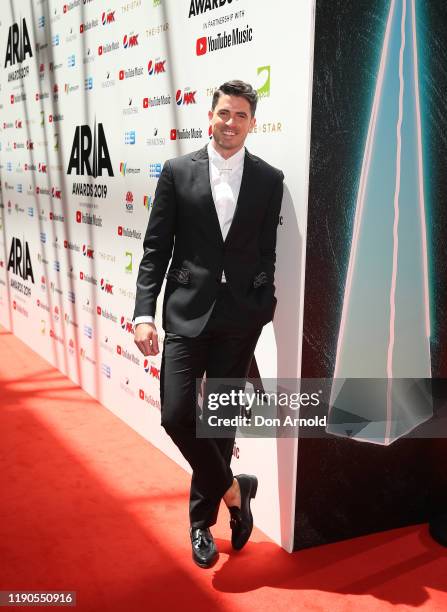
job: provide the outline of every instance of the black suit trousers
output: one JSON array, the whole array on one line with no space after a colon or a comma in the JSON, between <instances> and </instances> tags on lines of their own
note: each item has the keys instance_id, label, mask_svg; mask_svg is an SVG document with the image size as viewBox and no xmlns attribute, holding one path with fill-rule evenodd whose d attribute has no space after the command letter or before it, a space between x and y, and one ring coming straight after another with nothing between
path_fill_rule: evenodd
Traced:
<instances>
[{"instance_id":1,"label":"black suit trousers","mask_svg":"<svg viewBox=\"0 0 447 612\"><path fill-rule=\"evenodd\" d=\"M238 306L226 284L221 282L213 310L203 331L197 337L187 337L168 332L165 336L160 377L161 413L161 423L192 468L189 511L192 528L205 528L215 524L221 499L234 480L230 466L235 438L197 438L195 425L196 411L196 379L201 379L205 371L207 378L246 378L262 327L247 327L238 322Z\"/></svg>"}]
</instances>

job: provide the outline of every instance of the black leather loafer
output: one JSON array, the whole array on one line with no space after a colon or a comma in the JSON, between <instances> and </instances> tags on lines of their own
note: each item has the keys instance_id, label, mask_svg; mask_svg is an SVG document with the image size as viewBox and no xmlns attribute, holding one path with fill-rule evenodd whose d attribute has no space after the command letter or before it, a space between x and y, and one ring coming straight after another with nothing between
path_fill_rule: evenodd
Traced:
<instances>
[{"instance_id":1,"label":"black leather loafer","mask_svg":"<svg viewBox=\"0 0 447 612\"><path fill-rule=\"evenodd\" d=\"M438 543L447 548L447 514L443 514L432 518L429 522L429 532L432 538Z\"/></svg>"},{"instance_id":2,"label":"black leather loafer","mask_svg":"<svg viewBox=\"0 0 447 612\"><path fill-rule=\"evenodd\" d=\"M242 474L234 477L238 480L241 493L241 508L234 506L229 508L231 517L230 521L230 525L232 532L232 536L231 541L233 549L238 550L242 549L247 542L251 534L253 527L253 518L250 506L250 500L256 496L258 481L255 476Z\"/></svg>"},{"instance_id":3,"label":"black leather loafer","mask_svg":"<svg viewBox=\"0 0 447 612\"><path fill-rule=\"evenodd\" d=\"M202 568L208 568L213 566L218 559L219 555L218 551L215 545L213 537L209 529L191 528L190 531L190 535L192 547L192 558L197 565Z\"/></svg>"}]
</instances>

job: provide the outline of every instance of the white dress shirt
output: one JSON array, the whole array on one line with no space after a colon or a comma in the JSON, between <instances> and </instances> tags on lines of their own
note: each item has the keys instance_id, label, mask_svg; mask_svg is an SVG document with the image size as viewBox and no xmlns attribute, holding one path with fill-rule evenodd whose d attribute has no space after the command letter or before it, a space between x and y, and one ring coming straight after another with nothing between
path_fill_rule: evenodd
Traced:
<instances>
[{"instance_id":1,"label":"white dress shirt","mask_svg":"<svg viewBox=\"0 0 447 612\"><path fill-rule=\"evenodd\" d=\"M231 225L233 219L240 190L244 166L245 150L243 146L237 153L225 160L216 150L210 140L207 147L209 162L209 169L210 183L213 200L215 205L223 240L225 240ZM140 316L135 318L135 325L142 323L154 322L154 317L150 316ZM226 282L224 273L222 273L222 282Z\"/></svg>"}]
</instances>

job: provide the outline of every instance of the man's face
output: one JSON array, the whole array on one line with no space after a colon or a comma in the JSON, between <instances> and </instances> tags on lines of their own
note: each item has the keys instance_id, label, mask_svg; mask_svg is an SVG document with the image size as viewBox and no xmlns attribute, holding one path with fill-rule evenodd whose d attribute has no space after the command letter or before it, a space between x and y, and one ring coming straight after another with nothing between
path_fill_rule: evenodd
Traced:
<instances>
[{"instance_id":1,"label":"man's face","mask_svg":"<svg viewBox=\"0 0 447 612\"><path fill-rule=\"evenodd\" d=\"M250 103L244 97L221 94L214 111L209 111L209 118L212 129L212 135L215 142L219 147L227 152L236 152L242 147L249 132L255 124L256 120L251 115Z\"/></svg>"}]
</instances>

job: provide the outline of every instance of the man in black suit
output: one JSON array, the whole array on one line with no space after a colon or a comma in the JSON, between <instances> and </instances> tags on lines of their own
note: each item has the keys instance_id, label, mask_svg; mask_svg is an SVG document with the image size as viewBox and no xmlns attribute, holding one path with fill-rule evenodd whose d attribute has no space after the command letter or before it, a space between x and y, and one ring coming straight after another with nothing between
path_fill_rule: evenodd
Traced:
<instances>
[{"instance_id":1,"label":"man in black suit","mask_svg":"<svg viewBox=\"0 0 447 612\"><path fill-rule=\"evenodd\" d=\"M257 95L251 86L241 81L231 81L222 85L214 94L209 118L213 136L208 145L196 152L166 161L158 182L153 206L144 240L144 253L138 273L135 312L135 342L143 355L155 355L159 352L157 331L154 322L156 302L171 257L164 297L162 319L165 336L160 376L161 424L193 468L189 508L193 559L200 567L211 567L219 556L209 529L216 521L221 498L230 510L233 548L241 549L249 539L253 524L249 501L256 495L257 481L256 476L240 475L234 477L230 468L234 438L198 438L195 430L196 400L196 381L206 372L207 378L246 378L262 326L272 320L276 302L274 284L276 236L283 192L283 173L247 151L243 144L255 121Z\"/></svg>"}]
</instances>

